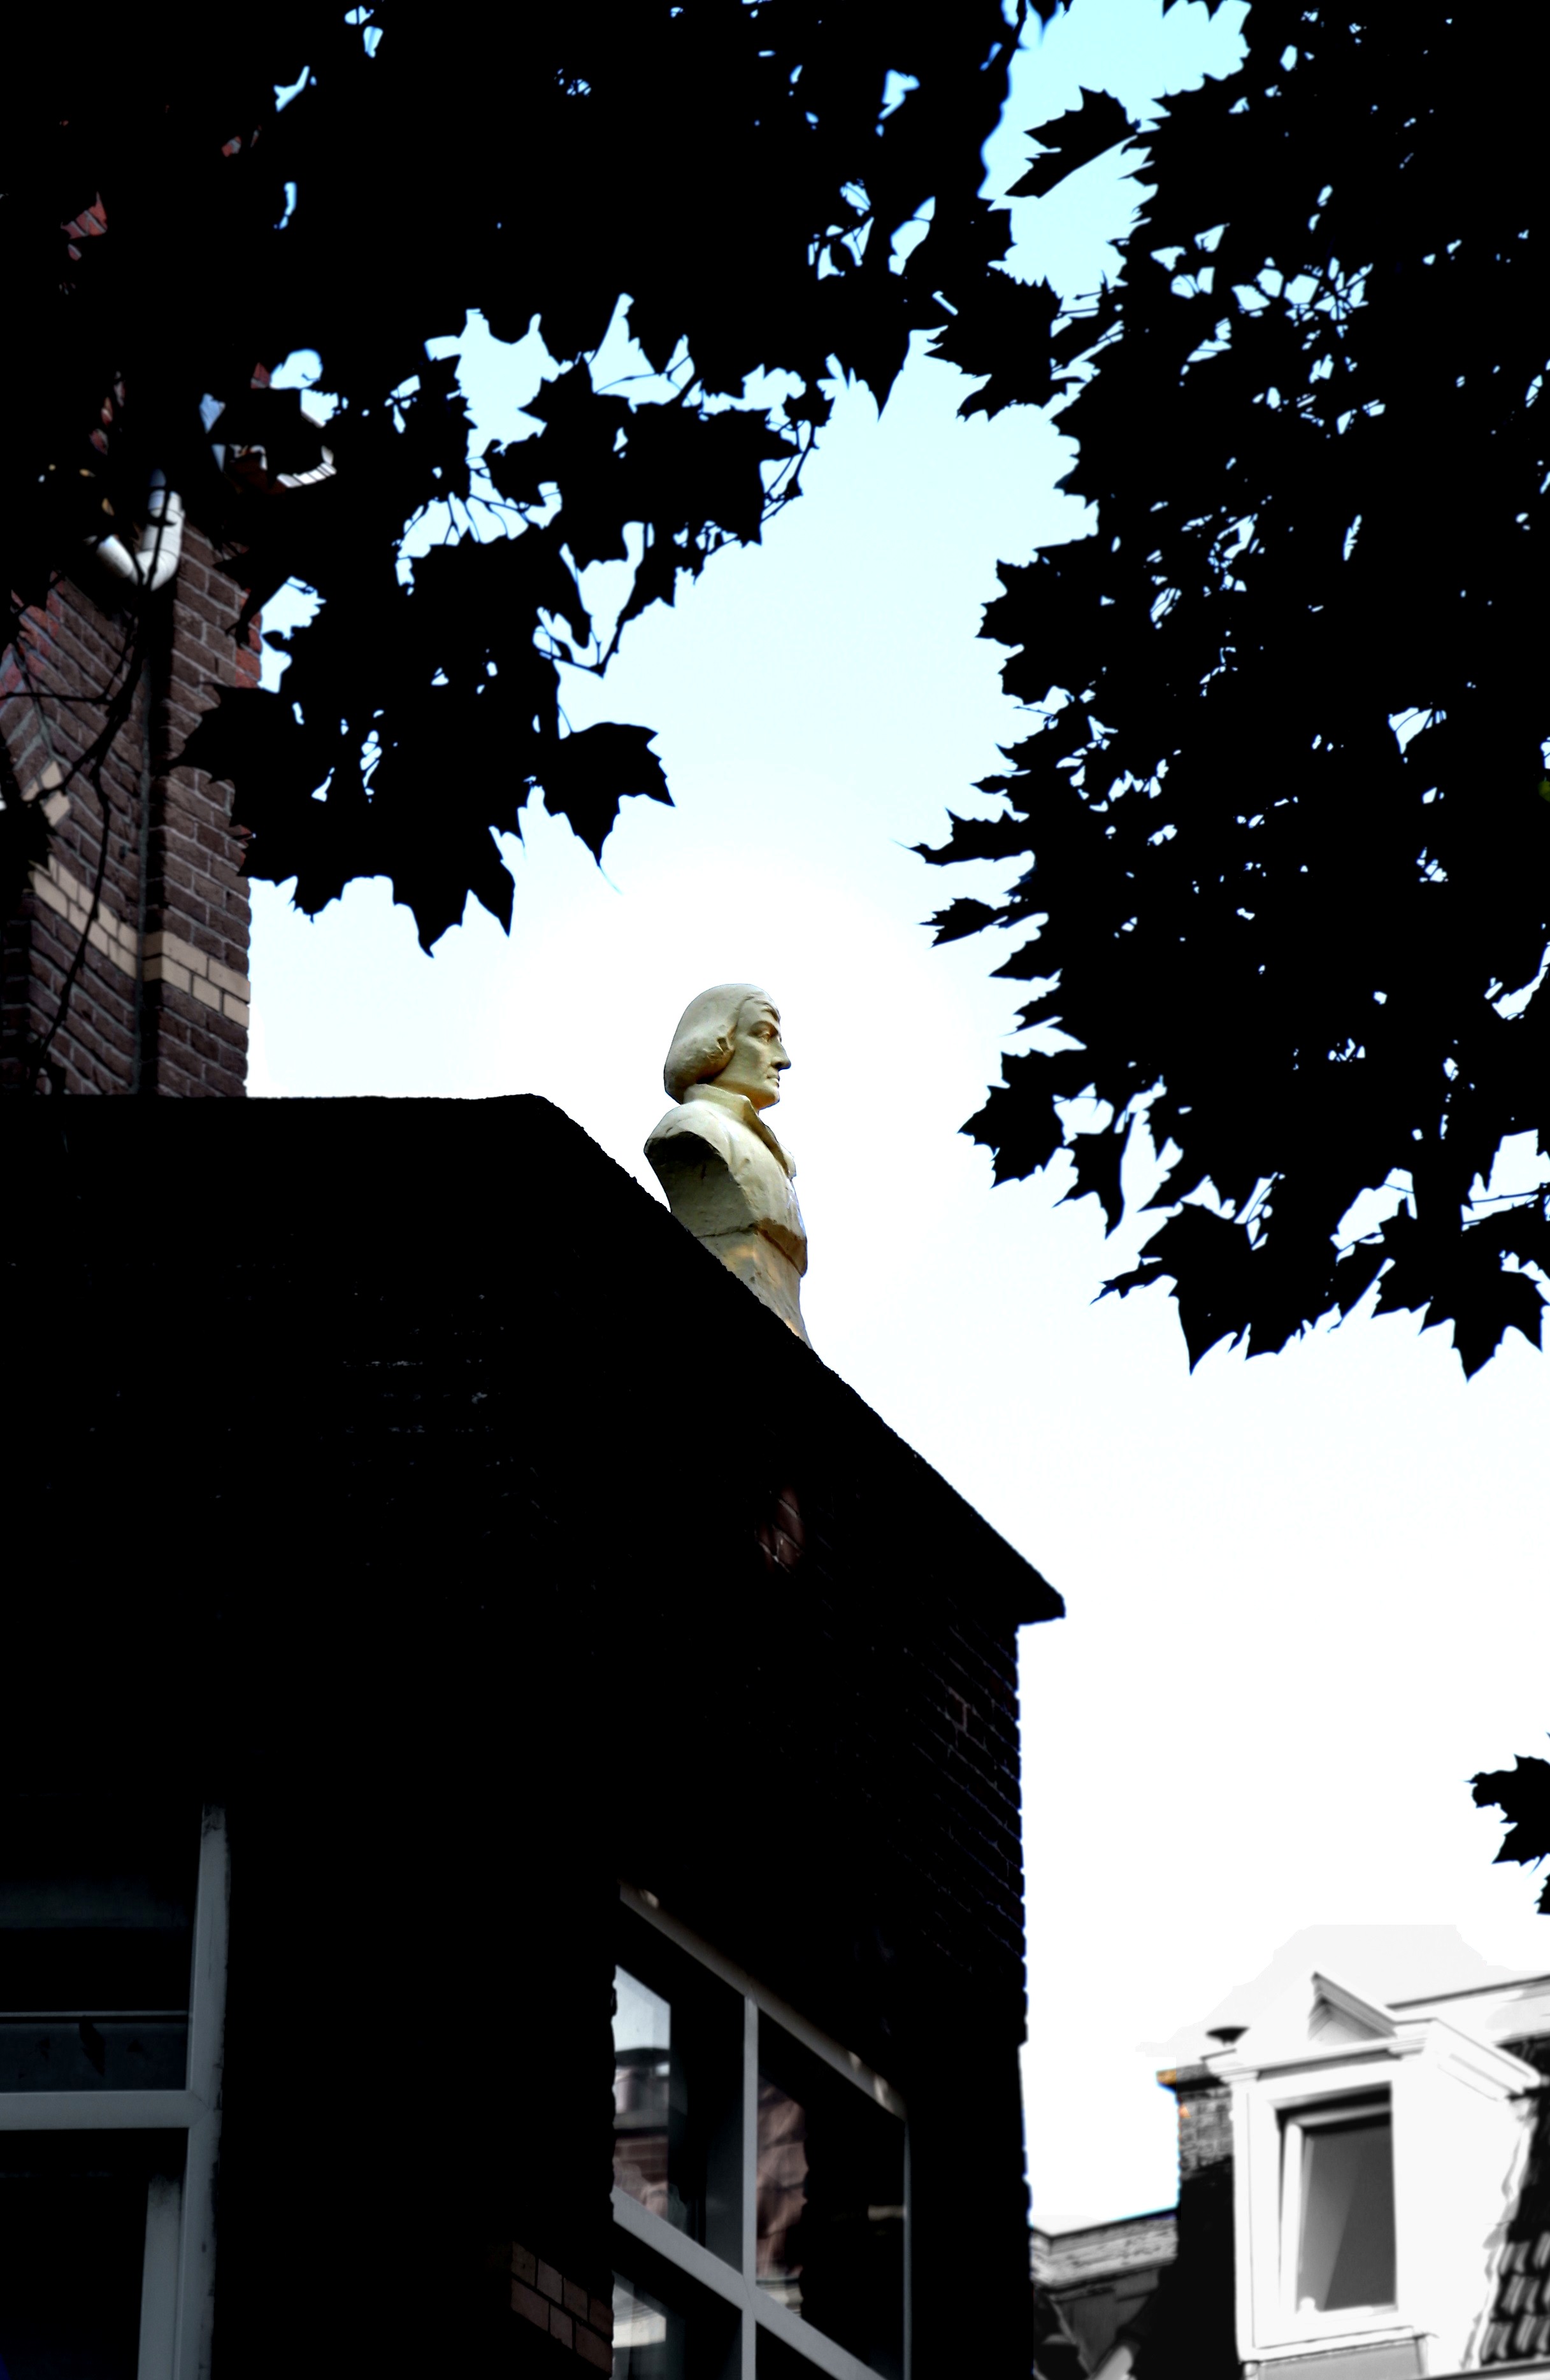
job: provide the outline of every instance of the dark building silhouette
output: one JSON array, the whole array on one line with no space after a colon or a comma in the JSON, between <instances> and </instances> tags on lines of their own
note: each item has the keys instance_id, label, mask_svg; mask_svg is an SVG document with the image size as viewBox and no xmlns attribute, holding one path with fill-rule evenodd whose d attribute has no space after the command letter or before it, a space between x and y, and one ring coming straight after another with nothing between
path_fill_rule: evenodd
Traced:
<instances>
[{"instance_id":1,"label":"dark building silhouette","mask_svg":"<svg viewBox=\"0 0 1550 2380\"><path fill-rule=\"evenodd\" d=\"M560 1113L542 1100L248 1102L46 1099L7 1102L8 1178L27 1197L8 1241L6 1767L0 1852L0 2347L12 2378L614 2371L633 2380L1029 2374L1028 2210L1017 2063L1025 2011L1015 1660L1017 1626L1057 1614L1059 1598L929 1467Z\"/></svg>"}]
</instances>

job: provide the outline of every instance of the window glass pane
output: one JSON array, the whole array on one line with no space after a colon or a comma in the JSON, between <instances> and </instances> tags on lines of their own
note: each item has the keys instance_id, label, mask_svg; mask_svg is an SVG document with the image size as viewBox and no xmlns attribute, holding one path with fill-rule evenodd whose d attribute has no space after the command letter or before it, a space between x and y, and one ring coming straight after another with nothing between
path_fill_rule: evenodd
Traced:
<instances>
[{"instance_id":1,"label":"window glass pane","mask_svg":"<svg viewBox=\"0 0 1550 2380\"><path fill-rule=\"evenodd\" d=\"M136 2089L182 2089L186 2078L188 2026L186 2017L171 2016L147 2021L109 2017L48 2020L0 2013L0 2092Z\"/></svg>"},{"instance_id":2,"label":"window glass pane","mask_svg":"<svg viewBox=\"0 0 1550 2380\"><path fill-rule=\"evenodd\" d=\"M614 2291L613 2380L686 2380L686 2327L682 2316L635 2283L616 2275Z\"/></svg>"},{"instance_id":3,"label":"window glass pane","mask_svg":"<svg viewBox=\"0 0 1550 2380\"><path fill-rule=\"evenodd\" d=\"M613 2380L738 2380L738 2320L735 2311L647 2253L641 2258L649 2277L643 2279L632 2253L630 2271L615 2275L614 2300Z\"/></svg>"},{"instance_id":4,"label":"window glass pane","mask_svg":"<svg viewBox=\"0 0 1550 2380\"><path fill-rule=\"evenodd\" d=\"M804 2356L798 2355L785 2341L776 2338L761 2326L756 2342L756 2380L815 2380L815 2366Z\"/></svg>"},{"instance_id":5,"label":"window glass pane","mask_svg":"<svg viewBox=\"0 0 1550 2380\"><path fill-rule=\"evenodd\" d=\"M128 1796L110 1805L57 1793L0 1797L0 1934L6 1953L0 1968L0 2091L180 2088L184 2084L194 1896L201 1831L198 1805L144 1803Z\"/></svg>"},{"instance_id":6,"label":"window glass pane","mask_svg":"<svg viewBox=\"0 0 1550 2380\"><path fill-rule=\"evenodd\" d=\"M759 2287L892 2380L901 2374L904 2278L904 2129L901 2120L765 2018L760 2020L756 2271Z\"/></svg>"},{"instance_id":7,"label":"window glass pane","mask_svg":"<svg viewBox=\"0 0 1550 2380\"><path fill-rule=\"evenodd\" d=\"M1344 2121L1301 2125L1301 2195L1297 2296L1300 2312L1393 2304L1395 2297L1395 2241L1391 2125L1388 2114L1373 2111Z\"/></svg>"},{"instance_id":8,"label":"window glass pane","mask_svg":"<svg viewBox=\"0 0 1550 2380\"><path fill-rule=\"evenodd\" d=\"M739 2257L740 2196L739 2127L742 2009L739 1997L638 1924L623 1929L615 1976L614 2056L615 2063L614 2178L616 2185L655 2215L731 2263Z\"/></svg>"},{"instance_id":9,"label":"window glass pane","mask_svg":"<svg viewBox=\"0 0 1550 2380\"><path fill-rule=\"evenodd\" d=\"M13 2380L137 2380L149 2170L165 2145L149 2148L131 2135L13 2135L0 2136L0 2368Z\"/></svg>"},{"instance_id":10,"label":"window glass pane","mask_svg":"<svg viewBox=\"0 0 1550 2380\"><path fill-rule=\"evenodd\" d=\"M687 2110L681 2057L675 2070L670 2003L621 1966L615 1971L616 2016L614 2020L615 2182L634 2199L680 2229L689 2227L690 2205L683 2192L682 2155ZM680 2169L669 2177L669 2158Z\"/></svg>"}]
</instances>

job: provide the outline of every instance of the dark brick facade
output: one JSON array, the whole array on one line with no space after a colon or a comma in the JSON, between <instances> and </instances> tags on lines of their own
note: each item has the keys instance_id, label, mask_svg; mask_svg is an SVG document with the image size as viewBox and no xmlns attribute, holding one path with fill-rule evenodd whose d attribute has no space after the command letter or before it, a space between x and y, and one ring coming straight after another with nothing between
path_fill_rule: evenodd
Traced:
<instances>
[{"instance_id":1,"label":"dark brick facade","mask_svg":"<svg viewBox=\"0 0 1550 2380\"><path fill-rule=\"evenodd\" d=\"M1059 1599L936 1475L566 1119L541 1100L18 1104L39 1208L58 1221L51 1262L17 1268L10 1463L48 1571L12 1637L11 1670L36 1682L12 1729L12 1762L102 1779L158 1777L226 1802L232 1848L231 1970L217 2271L217 2372L598 2369L611 2257L611 1926L623 1877L888 2078L910 2110L915 2380L958 2372L1025 2380L1032 2362L1018 2050L1025 2031L1015 1632ZM168 1232L166 1183L199 1182L202 1221Z\"/></svg>"},{"instance_id":2,"label":"dark brick facade","mask_svg":"<svg viewBox=\"0 0 1550 2380\"><path fill-rule=\"evenodd\" d=\"M13 1087L31 1079L39 1048L54 1026L72 964L88 940L65 1017L47 1051L55 1087L73 1093L240 1097L247 1065L249 897L226 796L200 773L176 766L174 758L218 685L255 685L259 669L258 629L239 647L231 634L241 594L218 568L208 538L189 523L176 579L155 594L131 595L100 565L83 558L79 578L60 577L44 606L28 615L23 653L9 652L0 671L0 730L5 747L4 798L43 801L55 828L47 874L36 874L19 915L6 921L0 951L0 1079ZM107 810L105 863L102 808L86 773L70 772L104 727L111 698L122 687L128 711L100 771ZM103 885L92 917L99 865Z\"/></svg>"}]
</instances>

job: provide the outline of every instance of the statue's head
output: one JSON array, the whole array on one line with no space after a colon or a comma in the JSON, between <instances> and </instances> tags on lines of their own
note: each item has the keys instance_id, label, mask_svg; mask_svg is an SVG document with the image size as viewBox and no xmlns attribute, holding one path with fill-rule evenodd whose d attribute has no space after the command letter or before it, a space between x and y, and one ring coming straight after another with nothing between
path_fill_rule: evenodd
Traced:
<instances>
[{"instance_id":1,"label":"statue's head","mask_svg":"<svg viewBox=\"0 0 1550 2380\"><path fill-rule=\"evenodd\" d=\"M779 1075L791 1063L780 1040L779 1013L761 987L741 983L714 986L691 1002L679 1021L664 1070L665 1087L675 1100L681 1100L692 1085L714 1080L719 1088L740 1092L757 1110L772 1106L780 1099Z\"/></svg>"}]
</instances>

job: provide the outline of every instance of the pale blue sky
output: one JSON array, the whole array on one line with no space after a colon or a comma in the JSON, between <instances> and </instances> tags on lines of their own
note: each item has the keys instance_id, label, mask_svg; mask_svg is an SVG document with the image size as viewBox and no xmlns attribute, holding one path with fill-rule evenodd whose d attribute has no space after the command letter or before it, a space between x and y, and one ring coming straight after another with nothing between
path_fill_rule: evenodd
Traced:
<instances>
[{"instance_id":1,"label":"pale blue sky","mask_svg":"<svg viewBox=\"0 0 1550 2380\"><path fill-rule=\"evenodd\" d=\"M998 689L999 652L974 634L1000 559L1081 531L1081 511L1055 491L1069 451L1040 415L956 420L966 383L946 367L916 359L879 422L869 397L848 392L805 484L761 550L721 556L676 607L635 625L606 683L567 698L572 714L653 723L677 807L630 803L598 870L567 829L536 813L519 851L511 941L479 910L427 960L384 883L357 887L311 924L275 888L254 888L255 1092L479 1096L535 1089L558 1101L654 1193L640 1148L665 1106L659 1067L688 997L716 979L763 980L782 1005L794 1065L777 1123L797 1153L813 1261L804 1302L817 1350L1062 1590L1070 1617L1024 1634L1023 1665L1031 2037L1024 2075L1036 2220L1056 2228L1173 2202L1172 2113L1147 2051L1214 2005L1303 1925L1446 1923L1503 1965L1550 1968L1550 1935L1525 1875L1491 1866L1499 1828L1471 1805L1468 1775L1542 1746L1550 1719L1541 1493L1550 1374L1519 1340L1469 1386L1443 1338L1403 1317L1359 1322L1255 1364L1218 1349L1193 1378L1166 1298L1092 1301L1122 1259L1086 1208L1056 1208L1060 1181L991 1188L989 1157L957 1134L997 1075L1017 998L988 977L1000 951L969 942L934 952L918 921L970 881L927 870L907 846L940 836L1020 722ZM1102 85L1135 105L1236 55L1243 8L1083 0L1021 60L1012 114L989 159L999 189L1026 162L1019 133ZM1072 293L1093 285L1134 190L1100 162L1043 202L1017 202L1018 268ZM470 348L470 387L492 431L514 433L524 358Z\"/></svg>"}]
</instances>

